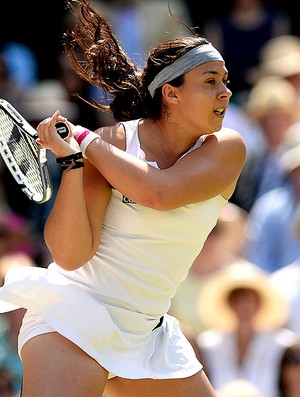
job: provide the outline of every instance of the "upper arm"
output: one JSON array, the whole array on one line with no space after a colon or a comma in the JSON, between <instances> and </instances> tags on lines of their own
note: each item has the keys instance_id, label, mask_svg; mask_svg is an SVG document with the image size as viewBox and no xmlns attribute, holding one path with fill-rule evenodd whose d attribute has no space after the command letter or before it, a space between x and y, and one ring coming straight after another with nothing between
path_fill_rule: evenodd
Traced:
<instances>
[{"instance_id":1,"label":"upper arm","mask_svg":"<svg viewBox=\"0 0 300 397\"><path fill-rule=\"evenodd\" d=\"M92 243L94 253L97 250L101 236L102 225L108 203L111 196L111 188L107 181L91 163L87 162L84 173L84 192L87 210L89 221L91 228L93 241Z\"/></svg>"},{"instance_id":2,"label":"upper arm","mask_svg":"<svg viewBox=\"0 0 300 397\"><path fill-rule=\"evenodd\" d=\"M111 186L97 168L92 165L89 161L86 161L86 166L84 170L84 191L88 215L92 231L93 239L93 248L96 253L101 235L102 225L108 203L111 196ZM99 134L103 140L123 150L125 149L125 132L123 127L109 126L100 128L95 132Z\"/></svg>"},{"instance_id":3,"label":"upper arm","mask_svg":"<svg viewBox=\"0 0 300 397\"><path fill-rule=\"evenodd\" d=\"M103 140L124 151L125 151L126 147L126 133L123 124L120 123L112 126L101 127L94 132L98 133Z\"/></svg>"}]
</instances>

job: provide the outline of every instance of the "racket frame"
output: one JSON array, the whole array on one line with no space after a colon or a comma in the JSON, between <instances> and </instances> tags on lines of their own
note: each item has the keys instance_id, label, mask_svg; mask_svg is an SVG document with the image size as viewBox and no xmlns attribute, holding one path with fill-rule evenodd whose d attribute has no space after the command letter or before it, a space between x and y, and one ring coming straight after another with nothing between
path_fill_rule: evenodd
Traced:
<instances>
[{"instance_id":1,"label":"racket frame","mask_svg":"<svg viewBox=\"0 0 300 397\"><path fill-rule=\"evenodd\" d=\"M28 143L28 146L36 158L41 181L42 183L42 193L39 192L31 186L21 170L8 146L1 138L1 130L0 133L0 153L8 169L21 189L31 201L39 204L44 203L50 199L53 191L50 173L47 158L47 150L38 144L34 145L31 140L36 140L38 136L37 132L11 104L4 99L0 98L0 109L9 117L11 122L18 128L20 134L24 136Z\"/></svg>"}]
</instances>

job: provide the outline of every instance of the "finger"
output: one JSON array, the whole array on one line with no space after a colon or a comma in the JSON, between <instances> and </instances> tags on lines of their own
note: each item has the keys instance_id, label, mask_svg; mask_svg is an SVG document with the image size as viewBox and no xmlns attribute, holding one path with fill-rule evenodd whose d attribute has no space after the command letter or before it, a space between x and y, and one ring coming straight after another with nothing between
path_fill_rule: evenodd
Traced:
<instances>
[{"instance_id":1,"label":"finger","mask_svg":"<svg viewBox=\"0 0 300 397\"><path fill-rule=\"evenodd\" d=\"M57 121L60 115L60 111L58 110L56 110L53 114L50 119L51 119L50 124L53 124L51 123L55 124Z\"/></svg>"},{"instance_id":2,"label":"finger","mask_svg":"<svg viewBox=\"0 0 300 397\"><path fill-rule=\"evenodd\" d=\"M48 118L46 118L39 123L36 128L39 132L42 128L44 128L47 123L48 125L51 119L49 116Z\"/></svg>"},{"instance_id":3,"label":"finger","mask_svg":"<svg viewBox=\"0 0 300 397\"><path fill-rule=\"evenodd\" d=\"M59 121L63 121L66 122L67 121L67 117L65 117L60 114L59 113L58 119Z\"/></svg>"},{"instance_id":4,"label":"finger","mask_svg":"<svg viewBox=\"0 0 300 397\"><path fill-rule=\"evenodd\" d=\"M60 113L58 109L52 116L50 119L50 122L48 128L49 133L53 136L54 132L58 137L60 135L58 134L57 133L56 124L60 119Z\"/></svg>"},{"instance_id":5,"label":"finger","mask_svg":"<svg viewBox=\"0 0 300 397\"><path fill-rule=\"evenodd\" d=\"M44 141L39 138L35 140L37 141L36 142L42 146L43 146L45 145Z\"/></svg>"}]
</instances>

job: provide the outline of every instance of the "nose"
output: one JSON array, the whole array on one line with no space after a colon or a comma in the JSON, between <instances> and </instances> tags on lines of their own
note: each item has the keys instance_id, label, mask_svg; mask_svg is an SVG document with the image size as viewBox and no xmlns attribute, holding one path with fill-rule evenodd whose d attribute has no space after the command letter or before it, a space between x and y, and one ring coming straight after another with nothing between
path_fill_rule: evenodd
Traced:
<instances>
[{"instance_id":1,"label":"nose","mask_svg":"<svg viewBox=\"0 0 300 397\"><path fill-rule=\"evenodd\" d=\"M219 96L221 98L227 97L228 99L232 96L232 92L224 83L222 91L220 91Z\"/></svg>"}]
</instances>

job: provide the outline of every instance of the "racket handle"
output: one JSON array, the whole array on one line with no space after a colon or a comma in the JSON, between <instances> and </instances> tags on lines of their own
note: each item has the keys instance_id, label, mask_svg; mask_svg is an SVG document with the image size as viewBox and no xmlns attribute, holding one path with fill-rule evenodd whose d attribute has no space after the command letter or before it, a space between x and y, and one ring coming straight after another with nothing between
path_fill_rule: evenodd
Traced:
<instances>
[{"instance_id":1,"label":"racket handle","mask_svg":"<svg viewBox=\"0 0 300 397\"><path fill-rule=\"evenodd\" d=\"M64 122L60 121L58 121L55 125L57 132L61 137L62 139L66 139L68 138L70 133L70 129L68 125Z\"/></svg>"}]
</instances>

